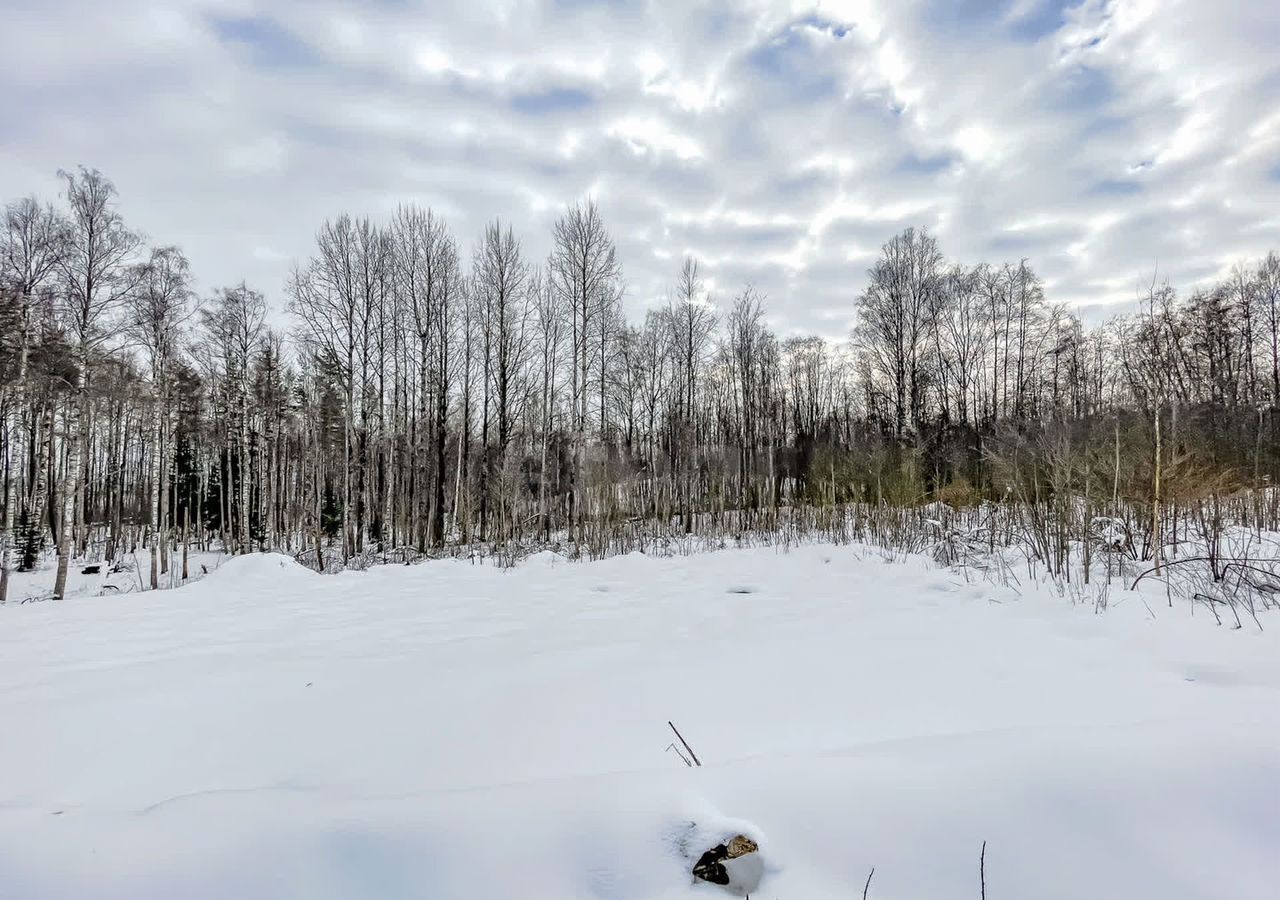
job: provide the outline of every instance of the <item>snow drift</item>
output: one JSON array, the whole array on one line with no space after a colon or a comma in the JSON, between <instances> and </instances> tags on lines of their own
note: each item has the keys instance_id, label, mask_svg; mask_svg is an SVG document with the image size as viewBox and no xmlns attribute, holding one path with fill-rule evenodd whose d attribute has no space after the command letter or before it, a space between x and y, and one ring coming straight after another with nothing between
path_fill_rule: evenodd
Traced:
<instances>
[{"instance_id":1,"label":"snow drift","mask_svg":"<svg viewBox=\"0 0 1280 900\"><path fill-rule=\"evenodd\" d=\"M200 591L269 591L273 588L287 590L296 585L321 578L319 574L304 566L291 556L278 553L256 553L231 557L224 560L197 584Z\"/></svg>"},{"instance_id":2,"label":"snow drift","mask_svg":"<svg viewBox=\"0 0 1280 900\"><path fill-rule=\"evenodd\" d=\"M1047 592L969 583L916 559L894 566L861 548L806 547L789 553L768 549L659 560L631 557L575 565L542 558L508 571L453 562L318 577L282 556L230 560L202 583L178 590L0 609L0 722L0 896L22 900L81 898L478 898L655 900L726 895L690 877L691 858L737 832L759 841L764 868L760 899L857 898L873 865L870 898L978 897L978 853L985 840L988 898L1271 898L1280 879L1280 630L1228 630L1188 608L1120 592L1103 616ZM670 749L672 718L705 764L688 769Z\"/></svg>"}]
</instances>

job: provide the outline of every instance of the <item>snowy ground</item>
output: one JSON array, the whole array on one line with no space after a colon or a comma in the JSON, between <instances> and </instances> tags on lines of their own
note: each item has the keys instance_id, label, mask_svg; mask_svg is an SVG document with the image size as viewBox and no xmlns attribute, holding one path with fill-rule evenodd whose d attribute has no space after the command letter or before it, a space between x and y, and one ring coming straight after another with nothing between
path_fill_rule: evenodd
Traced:
<instances>
[{"instance_id":1,"label":"snowy ground","mask_svg":"<svg viewBox=\"0 0 1280 900\"><path fill-rule=\"evenodd\" d=\"M148 589L150 582L150 552L145 548L119 553L111 564L103 560L102 547L95 547L87 557L73 559L69 565L66 590L68 598L134 592ZM15 570L10 574L9 602L22 604L51 599L56 578L57 556L50 550L41 555L34 571L24 572ZM199 580L217 569L230 556L221 550L201 551L192 549L188 554L188 583ZM172 552L170 570L157 576L162 590L182 586L182 550Z\"/></svg>"},{"instance_id":2,"label":"snowy ground","mask_svg":"<svg viewBox=\"0 0 1280 900\"><path fill-rule=\"evenodd\" d=\"M859 898L871 867L875 900L979 897L978 856L985 839L988 900L1275 898L1280 875L1280 628L1230 630L1184 605L1170 611L1157 584L1147 602L1120 591L1102 616L1046 592L1022 597L911 561L889 564L859 548L814 547L570 564L538 556L509 571L451 561L321 577L278 555L231 559L203 581L175 591L81 598L0 609L0 897L17 899L326 898L715 899L720 888L692 884L675 845L692 820L710 837L742 830L759 841L769 865L758 899ZM689 770L668 750L672 718L706 765Z\"/></svg>"}]
</instances>

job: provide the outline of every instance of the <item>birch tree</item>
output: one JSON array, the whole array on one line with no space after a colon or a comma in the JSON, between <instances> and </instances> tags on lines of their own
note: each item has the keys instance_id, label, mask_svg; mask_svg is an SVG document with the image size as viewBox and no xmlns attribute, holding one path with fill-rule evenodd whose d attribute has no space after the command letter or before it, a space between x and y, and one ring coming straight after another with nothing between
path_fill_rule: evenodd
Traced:
<instances>
[{"instance_id":1,"label":"birch tree","mask_svg":"<svg viewBox=\"0 0 1280 900\"><path fill-rule=\"evenodd\" d=\"M233 540L240 553L251 551L254 544L251 529L251 499L253 488L253 468L250 445L251 364L265 330L266 306L263 295L242 283L234 287L220 289L201 312L202 324L219 367L222 381L227 391L227 410L233 414L225 424L229 447L234 441L236 466L227 468L234 476L224 489L236 485L230 496L235 496Z\"/></svg>"},{"instance_id":2,"label":"birch tree","mask_svg":"<svg viewBox=\"0 0 1280 900\"><path fill-rule=\"evenodd\" d=\"M162 562L162 549L166 543L165 481L168 471L170 396L170 365L179 349L181 336L180 331L190 315L191 286L190 265L178 247L169 246L153 249L148 260L139 266L136 289L127 299L125 332L142 351L148 368L151 386L150 460L147 545L150 552L150 587L158 588Z\"/></svg>"},{"instance_id":3,"label":"birch tree","mask_svg":"<svg viewBox=\"0 0 1280 900\"><path fill-rule=\"evenodd\" d=\"M135 287L138 273L132 265L142 239L127 227L116 208L116 187L97 170L81 168L76 173L62 172L70 219L69 238L59 259L63 284L64 320L76 350L77 366L74 401L70 404L65 423L65 438L70 448L67 460L67 484L62 487L63 507L58 536L58 563L53 598L63 599L72 548L72 533L80 526L83 509L83 468L88 445L87 415L91 357L118 333L117 311Z\"/></svg>"},{"instance_id":4,"label":"birch tree","mask_svg":"<svg viewBox=\"0 0 1280 900\"><path fill-rule=\"evenodd\" d=\"M9 416L4 428L9 444L9 453L5 462L3 507L4 517L0 529L0 604L6 601L16 542L15 522L18 500L15 489L21 462L19 439L20 410L28 395L27 382L32 312L36 296L49 290L57 274L68 236L68 227L64 218L51 207L41 205L35 197L28 197L10 204L4 210L3 230L0 234L0 297L14 306L8 331L16 337L15 362L6 378L11 385L5 407ZM42 510L42 506L27 512L28 519Z\"/></svg>"},{"instance_id":5,"label":"birch tree","mask_svg":"<svg viewBox=\"0 0 1280 900\"><path fill-rule=\"evenodd\" d=\"M531 348L532 288L530 268L510 227L494 222L486 228L474 262L473 297L479 309L485 364L485 381L482 420L482 446L484 450L481 478L481 530L486 533L489 490L494 479L504 473L513 425L521 415L529 391L527 366ZM496 442L490 453L489 440L490 409L492 405ZM505 498L505 489L499 497L500 504Z\"/></svg>"},{"instance_id":6,"label":"birch tree","mask_svg":"<svg viewBox=\"0 0 1280 900\"><path fill-rule=\"evenodd\" d=\"M601 329L601 318L620 293L622 273L615 245L593 200L570 207L556 223L553 230L554 246L547 270L553 290L568 312L570 345L570 404L574 462L571 476L569 516L573 523L581 513L585 445L587 437L590 375L597 334Z\"/></svg>"}]
</instances>

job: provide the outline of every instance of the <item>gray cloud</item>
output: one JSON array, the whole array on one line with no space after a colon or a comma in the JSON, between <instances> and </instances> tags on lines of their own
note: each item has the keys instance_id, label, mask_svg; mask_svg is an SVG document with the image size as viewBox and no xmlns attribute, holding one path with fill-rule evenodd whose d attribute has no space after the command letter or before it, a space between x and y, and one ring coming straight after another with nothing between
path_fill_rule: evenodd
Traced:
<instances>
[{"instance_id":1,"label":"gray cloud","mask_svg":"<svg viewBox=\"0 0 1280 900\"><path fill-rule=\"evenodd\" d=\"M127 216L155 240L183 245L206 288L247 278L279 303L289 265L308 254L316 227L337 212L383 216L407 199L429 204L447 215L465 248L494 216L511 222L534 259L549 252L549 227L565 204L590 193L598 199L621 248L633 311L662 300L686 252L701 256L715 296L723 301L750 282L768 295L773 320L783 329L842 335L878 244L906 225L929 226L952 258L966 262L1027 259L1046 277L1050 298L1102 310L1125 304L1154 269L1188 288L1280 243L1280 9L1273 4L1174 0L953 2L683 3L540 0L344 3L333 0L186 0L159 7L143 0L11 2L0 41L5 116L0 116L0 196L55 192L54 171L84 162L116 180Z\"/></svg>"}]
</instances>

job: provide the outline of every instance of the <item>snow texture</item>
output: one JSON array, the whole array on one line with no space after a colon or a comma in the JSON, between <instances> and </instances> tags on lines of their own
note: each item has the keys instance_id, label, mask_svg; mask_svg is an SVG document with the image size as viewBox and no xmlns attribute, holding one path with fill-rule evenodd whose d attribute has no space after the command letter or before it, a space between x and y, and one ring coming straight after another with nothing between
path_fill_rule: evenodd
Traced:
<instances>
[{"instance_id":1,"label":"snow texture","mask_svg":"<svg viewBox=\"0 0 1280 900\"><path fill-rule=\"evenodd\" d=\"M978 897L978 854L984 840L989 900L1124 898L1270 900L1280 878L1280 628L1230 630L1184 604L1169 608L1157 583L1145 598L1118 590L1103 615L1054 594L969 583L916 557L890 566L862 547L734 551L658 561L637 555L578 565L544 553L509 571L452 560L320 577L281 555L229 559L200 582L172 591L77 597L0 609L0 895L8 900L459 898L662 900L724 896L722 888L693 881L689 865L703 850L739 831L759 842L765 865L759 900L857 898L872 866L874 900ZM672 719L705 765L687 768L670 749Z\"/></svg>"},{"instance_id":2,"label":"snow texture","mask_svg":"<svg viewBox=\"0 0 1280 900\"><path fill-rule=\"evenodd\" d=\"M95 596L143 591L149 587L150 571L150 552L141 546L134 551L121 553L111 564L102 559L101 547L94 547L94 554L89 557L72 559L68 572L66 596ZM52 550L45 550L35 571L11 571L9 602L19 604L51 600L55 580L57 559ZM193 551L188 554L188 582L198 581L217 568L229 558L223 551ZM170 570L157 576L161 590L182 586L181 549L172 554Z\"/></svg>"}]
</instances>

